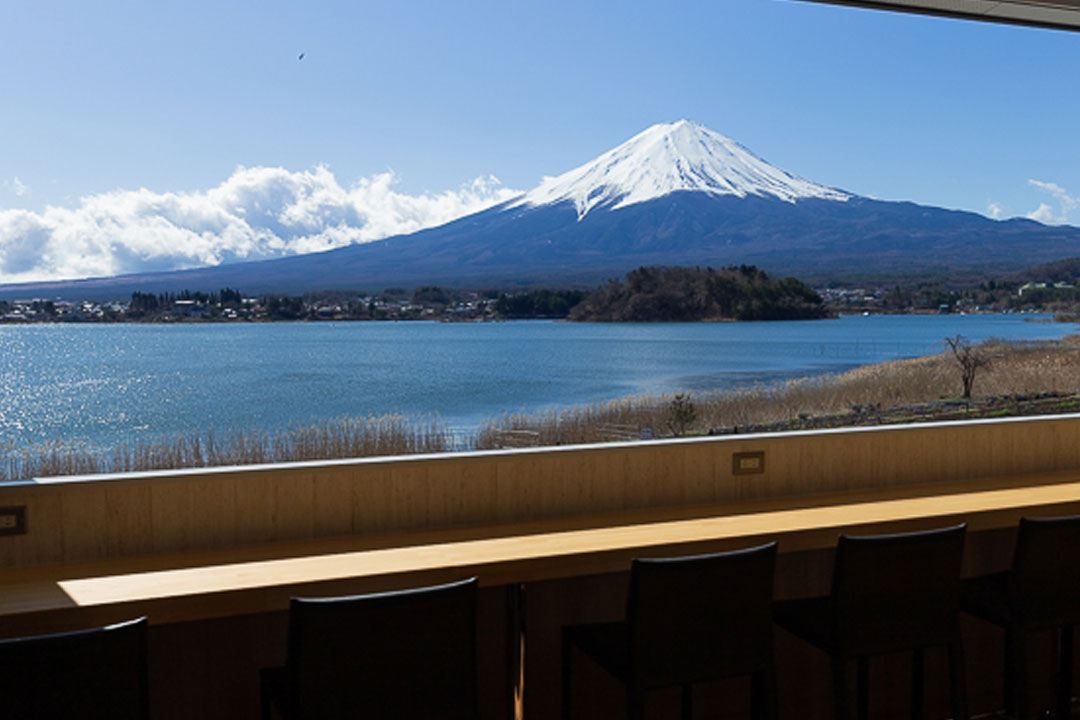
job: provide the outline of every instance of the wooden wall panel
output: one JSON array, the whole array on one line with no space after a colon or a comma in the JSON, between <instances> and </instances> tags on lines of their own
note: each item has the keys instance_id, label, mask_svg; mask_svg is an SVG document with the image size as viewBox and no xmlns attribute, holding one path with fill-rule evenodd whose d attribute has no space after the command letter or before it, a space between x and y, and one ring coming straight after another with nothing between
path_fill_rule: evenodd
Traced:
<instances>
[{"instance_id":1,"label":"wooden wall panel","mask_svg":"<svg viewBox=\"0 0 1080 720\"><path fill-rule=\"evenodd\" d=\"M134 556L423 529L512 523L663 507L730 504L759 499L1050 472L1080 471L1080 415L759 435L743 435L603 445L324 462L57 479L0 486L0 505L28 505L30 534L0 538L0 567L95 561ZM765 451L765 471L757 475L732 475L734 452Z\"/></svg>"},{"instance_id":2,"label":"wooden wall panel","mask_svg":"<svg viewBox=\"0 0 1080 720\"><path fill-rule=\"evenodd\" d=\"M312 503L313 521L312 534L316 537L328 537L348 535L352 534L354 526L353 515L354 511L353 488L359 484L356 477L343 473L327 473L324 478L316 479L312 484Z\"/></svg>"},{"instance_id":3,"label":"wooden wall panel","mask_svg":"<svg viewBox=\"0 0 1080 720\"><path fill-rule=\"evenodd\" d=\"M61 495L61 510L59 526L56 530L61 533L63 540L64 562L90 562L108 558L108 537L112 531L107 522L107 508L105 487L86 484L68 487ZM33 516L34 505L32 502L27 511L29 516ZM29 533L42 532L45 528L31 528Z\"/></svg>"},{"instance_id":4,"label":"wooden wall panel","mask_svg":"<svg viewBox=\"0 0 1080 720\"><path fill-rule=\"evenodd\" d=\"M273 524L268 541L300 541L314 538L315 518L314 490L316 482L321 482L316 473L307 471L293 476L275 475L268 482L273 504Z\"/></svg>"},{"instance_id":5,"label":"wooden wall panel","mask_svg":"<svg viewBox=\"0 0 1080 720\"><path fill-rule=\"evenodd\" d=\"M390 486L390 470L385 466L374 466L366 473L358 473L352 483L353 487L352 500L353 504L352 529L354 534L362 534L366 532L379 532L387 529L389 523L390 503L379 494L388 490ZM347 501L347 496L341 499Z\"/></svg>"},{"instance_id":6,"label":"wooden wall panel","mask_svg":"<svg viewBox=\"0 0 1080 720\"><path fill-rule=\"evenodd\" d=\"M105 511L104 520L107 526L105 553L106 557L123 557L144 554L153 548L153 528L151 507L153 488L147 485L129 488L111 487L106 486L103 493ZM222 543L226 538L214 538L215 542Z\"/></svg>"},{"instance_id":7,"label":"wooden wall panel","mask_svg":"<svg viewBox=\"0 0 1080 720\"><path fill-rule=\"evenodd\" d=\"M197 530L199 509L197 496L205 493L197 493L194 486L202 484L195 480L164 482L151 486L151 502L150 509L153 538L153 551L158 552L183 551L196 549ZM118 489L112 488L114 493L122 492L124 488ZM222 478L223 485L230 481L226 478Z\"/></svg>"}]
</instances>

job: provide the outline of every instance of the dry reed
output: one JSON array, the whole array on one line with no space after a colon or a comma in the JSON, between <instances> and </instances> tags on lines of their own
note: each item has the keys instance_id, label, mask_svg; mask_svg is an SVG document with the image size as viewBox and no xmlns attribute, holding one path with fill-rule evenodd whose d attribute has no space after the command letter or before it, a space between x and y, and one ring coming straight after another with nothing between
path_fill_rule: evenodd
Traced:
<instances>
[{"instance_id":1,"label":"dry reed","mask_svg":"<svg viewBox=\"0 0 1080 720\"><path fill-rule=\"evenodd\" d=\"M0 482L40 477L268 463L441 452L453 449L455 444L452 434L435 419L412 420L399 414L364 418L338 418L307 426L295 427L271 433L259 431L217 433L212 429L185 437L156 439L121 445L110 451L97 451L81 446L67 446L57 441L30 444L18 448L10 441L0 448Z\"/></svg>"}]
</instances>

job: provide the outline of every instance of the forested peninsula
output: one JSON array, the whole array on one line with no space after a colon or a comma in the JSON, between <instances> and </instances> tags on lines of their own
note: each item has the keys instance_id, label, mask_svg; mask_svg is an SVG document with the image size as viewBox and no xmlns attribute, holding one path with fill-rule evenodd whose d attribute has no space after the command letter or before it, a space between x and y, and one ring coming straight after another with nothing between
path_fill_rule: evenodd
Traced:
<instances>
[{"instance_id":1,"label":"forested peninsula","mask_svg":"<svg viewBox=\"0 0 1080 720\"><path fill-rule=\"evenodd\" d=\"M576 321L619 322L724 321L817 319L831 316L822 298L811 288L795 278L776 279L750 264L723 268L641 267L628 273L625 281L613 279L586 297L570 311L570 319Z\"/></svg>"}]
</instances>

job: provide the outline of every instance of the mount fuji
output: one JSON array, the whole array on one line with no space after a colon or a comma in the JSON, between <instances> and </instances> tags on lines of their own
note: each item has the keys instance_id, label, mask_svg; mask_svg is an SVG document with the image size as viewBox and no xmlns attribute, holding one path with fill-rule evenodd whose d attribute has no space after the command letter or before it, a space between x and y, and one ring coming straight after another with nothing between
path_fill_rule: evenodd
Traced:
<instances>
[{"instance_id":1,"label":"mount fuji","mask_svg":"<svg viewBox=\"0 0 1080 720\"><path fill-rule=\"evenodd\" d=\"M682 191L697 192L712 196L771 197L791 203L810 198L844 201L850 198L849 194L801 179L765 162L734 141L701 125L683 119L675 123L655 125L589 163L555 178L546 179L536 189L509 203L508 207L535 207L573 203L579 220L596 208L617 210Z\"/></svg>"},{"instance_id":2,"label":"mount fuji","mask_svg":"<svg viewBox=\"0 0 1080 720\"><path fill-rule=\"evenodd\" d=\"M183 271L0 287L0 296L121 297L135 290L156 292L237 287L248 293L348 289L377 291L387 287L435 284L462 287L596 283L642 265L708 265L755 264L769 271L817 281L857 276L1006 271L1080 255L1080 228L1048 225L1025 219L997 221L975 213L872 199L800 178L766 162L733 140L696 123L684 121L654 125L583 166L542 181L535 189L501 204L435 228L314 254Z\"/></svg>"}]
</instances>

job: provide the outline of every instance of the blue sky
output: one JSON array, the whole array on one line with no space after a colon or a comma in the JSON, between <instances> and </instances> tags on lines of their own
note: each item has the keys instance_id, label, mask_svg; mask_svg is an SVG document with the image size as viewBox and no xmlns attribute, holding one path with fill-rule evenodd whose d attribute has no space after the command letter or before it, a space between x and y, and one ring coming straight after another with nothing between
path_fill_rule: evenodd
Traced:
<instances>
[{"instance_id":1,"label":"blue sky","mask_svg":"<svg viewBox=\"0 0 1080 720\"><path fill-rule=\"evenodd\" d=\"M143 236L164 195L180 197L165 214L171 224L213 195L277 202L300 186L358 199L370 235L428 223L498 198L498 189L530 189L542 178L582 164L654 123L689 118L730 136L775 165L817 182L884 199L901 199L1010 217L1041 211L1043 219L1080 224L1080 97L1074 78L1080 63L1080 34L908 16L782 0L703 0L699 2L410 2L53 2L8 3L0 30L4 52L0 84L0 282L56 275L90 274L205 262L257 256L240 240L216 249L214 233L238 232L230 219L205 221L189 234L198 249L171 260L134 241L125 263L43 265L40 248L50 244L52 255L108 253L108 241L56 240L59 225L93 221L98 232L127 212L142 218L131 236ZM399 209L383 218L377 205L384 200ZM298 250L321 249L324 238Z\"/></svg>"}]
</instances>

